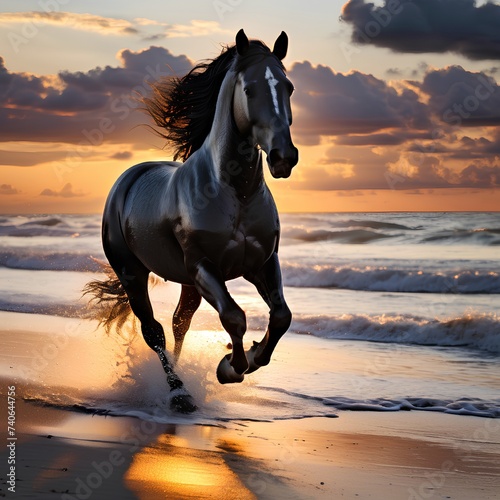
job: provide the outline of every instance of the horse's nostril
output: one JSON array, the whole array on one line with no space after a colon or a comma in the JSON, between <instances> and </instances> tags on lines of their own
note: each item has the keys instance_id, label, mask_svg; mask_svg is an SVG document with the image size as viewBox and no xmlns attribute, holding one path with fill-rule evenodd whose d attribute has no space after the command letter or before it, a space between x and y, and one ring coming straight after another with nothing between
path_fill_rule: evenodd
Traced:
<instances>
[{"instance_id":1,"label":"horse's nostril","mask_svg":"<svg viewBox=\"0 0 500 500\"><path fill-rule=\"evenodd\" d=\"M269 154L269 161L270 165L275 165L281 162L288 164L290 168L294 167L298 162L298 150L292 145L289 150L283 153L277 148L271 150Z\"/></svg>"},{"instance_id":2,"label":"horse's nostril","mask_svg":"<svg viewBox=\"0 0 500 500\"><path fill-rule=\"evenodd\" d=\"M273 164L283 159L281 155L280 154L278 149L272 149L270 152L269 157L270 155L270 160L271 164Z\"/></svg>"}]
</instances>

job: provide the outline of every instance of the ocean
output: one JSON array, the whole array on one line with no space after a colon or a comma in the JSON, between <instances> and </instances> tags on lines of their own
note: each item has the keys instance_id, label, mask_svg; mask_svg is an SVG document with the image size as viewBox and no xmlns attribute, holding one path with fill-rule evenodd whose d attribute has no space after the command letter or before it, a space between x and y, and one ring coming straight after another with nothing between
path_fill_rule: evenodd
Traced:
<instances>
[{"instance_id":1,"label":"ocean","mask_svg":"<svg viewBox=\"0 0 500 500\"><path fill-rule=\"evenodd\" d=\"M334 417L345 411L427 411L500 418L500 213L324 213L282 214L281 261L286 297L294 317L291 328L278 345L271 364L246 377L244 383L220 387L215 378L216 365L227 350L228 335L222 330L216 313L205 302L195 316L177 369L200 408L192 416L179 416L169 412L167 386L159 361L134 331L132 322L124 336L106 335L89 316L91 309L81 291L86 282L101 276L97 260L105 260L100 241L100 215L6 215L0 217L0 333L3 345L0 360L2 389L15 382L19 397L34 404L113 415L130 415L147 420L215 422L245 420L274 420L315 416ZM247 313L249 342L260 339L265 329L267 310L254 287L240 278L227 284L232 296ZM167 350L172 348L170 321L179 293L179 285L160 282L151 288L154 309L168 336Z\"/></svg>"}]
</instances>

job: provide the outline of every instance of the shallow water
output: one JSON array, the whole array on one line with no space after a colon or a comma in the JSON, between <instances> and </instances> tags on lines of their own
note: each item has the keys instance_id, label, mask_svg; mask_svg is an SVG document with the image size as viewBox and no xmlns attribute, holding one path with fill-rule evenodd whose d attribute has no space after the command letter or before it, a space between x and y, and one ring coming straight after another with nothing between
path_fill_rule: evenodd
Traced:
<instances>
[{"instance_id":1,"label":"shallow water","mask_svg":"<svg viewBox=\"0 0 500 500\"><path fill-rule=\"evenodd\" d=\"M340 409L390 411L417 410L500 417L500 318L498 314L500 287L500 214L393 214L285 214L282 218L283 234L280 253L287 298L295 317L291 328L279 345L271 364L247 377L243 385L221 386L215 380L215 368L226 351L228 335L221 331L216 313L204 302L197 313L178 368L201 410L192 419L203 421L246 419L268 420L333 415ZM80 295L84 284L98 275L98 265L90 257L103 258L99 237L99 216L56 216L3 216L0 223L0 319L3 347L0 366L1 378L15 377L25 398L40 404L173 421L178 417L169 413L165 379L158 360L139 337L132 344L114 336L109 338L90 321L83 319L87 302ZM228 283L232 295L247 313L249 326L248 345L265 329L267 310L254 288L242 279ZM167 333L179 291L178 284L160 284L152 289L153 306Z\"/></svg>"}]
</instances>

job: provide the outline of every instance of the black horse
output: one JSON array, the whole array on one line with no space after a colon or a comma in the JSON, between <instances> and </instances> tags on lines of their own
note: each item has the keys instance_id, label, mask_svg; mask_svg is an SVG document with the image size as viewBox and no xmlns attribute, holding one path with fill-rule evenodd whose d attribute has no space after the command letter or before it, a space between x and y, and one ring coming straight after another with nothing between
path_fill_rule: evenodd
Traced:
<instances>
[{"instance_id":1,"label":"black horse","mask_svg":"<svg viewBox=\"0 0 500 500\"><path fill-rule=\"evenodd\" d=\"M186 332L202 297L217 310L223 327L231 337L232 353L223 358L216 371L220 383L241 382L246 374L268 364L275 347L290 325L291 313L284 299L278 253L280 225L276 206L264 179L261 150L265 151L271 174L276 178L287 178L298 161L298 152L292 142L289 128L292 122L290 103L293 85L287 78L281 61L287 53L288 36L282 31L272 51L260 41L249 41L244 31L239 30L235 45L227 48L213 61L198 65L183 78L156 85L153 97L144 101L157 126L165 128L162 135L175 146L174 160L180 159L184 162L147 162L136 165L124 172L114 185L108 197L103 216L102 237L105 254L116 275L105 282L90 282L85 289L101 301L112 301L117 306L103 321L109 326L128 306L140 321L142 333L147 344L161 359L171 391L171 405L179 411L188 412L197 409L173 369L165 351L165 339L162 325L155 319L148 294L148 275L152 272L164 279L182 284L181 297L173 316L174 360L178 359ZM269 325L263 340L245 352L242 340L247 327L245 314L228 292L224 282L242 276L254 285L270 309Z\"/></svg>"}]
</instances>

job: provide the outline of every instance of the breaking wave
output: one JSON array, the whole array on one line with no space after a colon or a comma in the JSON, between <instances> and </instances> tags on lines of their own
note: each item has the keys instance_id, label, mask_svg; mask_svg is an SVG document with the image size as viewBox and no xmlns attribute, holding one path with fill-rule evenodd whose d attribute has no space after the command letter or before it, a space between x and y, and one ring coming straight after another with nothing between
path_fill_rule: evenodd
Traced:
<instances>
[{"instance_id":1,"label":"breaking wave","mask_svg":"<svg viewBox=\"0 0 500 500\"><path fill-rule=\"evenodd\" d=\"M356 268L345 266L317 265L313 266L286 263L282 265L285 285L296 287L340 288L354 290L394 292L429 293L490 294L500 294L500 273L492 271L480 271L464 270L456 272L452 271L443 271L437 272L368 266L363 268Z\"/></svg>"},{"instance_id":2,"label":"breaking wave","mask_svg":"<svg viewBox=\"0 0 500 500\"><path fill-rule=\"evenodd\" d=\"M338 316L321 315L317 316L295 316L291 328L295 333L309 334L319 337L329 339L360 340L398 344L406 344L447 347L461 347L488 352L494 354L500 354L500 317L495 314L467 314L460 317L445 319L432 319L407 315L387 315L375 316L346 314Z\"/></svg>"}]
</instances>

